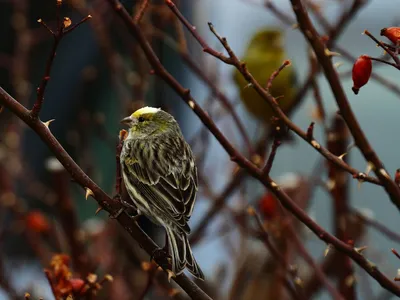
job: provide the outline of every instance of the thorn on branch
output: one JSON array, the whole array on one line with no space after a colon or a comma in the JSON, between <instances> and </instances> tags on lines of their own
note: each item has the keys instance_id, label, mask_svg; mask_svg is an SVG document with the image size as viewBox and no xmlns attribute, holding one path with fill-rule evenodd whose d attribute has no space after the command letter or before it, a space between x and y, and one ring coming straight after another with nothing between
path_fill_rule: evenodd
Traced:
<instances>
[{"instance_id":1,"label":"thorn on branch","mask_svg":"<svg viewBox=\"0 0 400 300\"><path fill-rule=\"evenodd\" d=\"M354 249L357 253L362 254L362 252L366 250L368 247L369 246L361 246L363 247L354 248Z\"/></svg>"},{"instance_id":2,"label":"thorn on branch","mask_svg":"<svg viewBox=\"0 0 400 300\"><path fill-rule=\"evenodd\" d=\"M49 128L50 122L51 124L54 120L55 122L55 119L51 119L45 122L42 122L44 126L45 125L47 128L48 130Z\"/></svg>"},{"instance_id":3,"label":"thorn on branch","mask_svg":"<svg viewBox=\"0 0 400 300\"><path fill-rule=\"evenodd\" d=\"M104 209L100 206L96 209L95 214L96 215L101 211Z\"/></svg>"},{"instance_id":4,"label":"thorn on branch","mask_svg":"<svg viewBox=\"0 0 400 300\"><path fill-rule=\"evenodd\" d=\"M334 247L333 246L332 244L328 244L324 252L324 257L325 257L329 254L330 250Z\"/></svg>"},{"instance_id":5,"label":"thorn on branch","mask_svg":"<svg viewBox=\"0 0 400 300\"><path fill-rule=\"evenodd\" d=\"M90 188L86 188L85 199L88 200L89 196L90 196L94 197L94 193L93 192Z\"/></svg>"},{"instance_id":6,"label":"thorn on branch","mask_svg":"<svg viewBox=\"0 0 400 300\"><path fill-rule=\"evenodd\" d=\"M191 100L190 101L189 99L188 104L193 111L195 108L195 102ZM190 91L189 92L190 94Z\"/></svg>"}]
</instances>

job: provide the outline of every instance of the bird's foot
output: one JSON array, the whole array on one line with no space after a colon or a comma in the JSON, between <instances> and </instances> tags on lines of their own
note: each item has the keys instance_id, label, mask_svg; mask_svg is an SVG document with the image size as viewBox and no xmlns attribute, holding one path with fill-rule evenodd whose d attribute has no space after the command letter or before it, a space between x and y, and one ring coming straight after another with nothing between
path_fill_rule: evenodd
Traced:
<instances>
[{"instance_id":1,"label":"bird's foot","mask_svg":"<svg viewBox=\"0 0 400 300\"><path fill-rule=\"evenodd\" d=\"M135 222L139 218L141 214L140 213L134 205L125 201L121 198L119 194L118 194L114 196L113 199L118 201L122 206L116 213L110 215L110 218L115 219L117 219L123 212L127 212L127 210L132 210L138 213L132 217L128 212L127 215L130 216Z\"/></svg>"},{"instance_id":2,"label":"bird's foot","mask_svg":"<svg viewBox=\"0 0 400 300\"><path fill-rule=\"evenodd\" d=\"M172 257L168 254L168 250L165 246L162 248L157 248L154 250L153 251L150 257L150 261L155 260L155 261L159 261L161 259L165 259L165 258L169 261L167 262L172 262L170 261Z\"/></svg>"}]
</instances>

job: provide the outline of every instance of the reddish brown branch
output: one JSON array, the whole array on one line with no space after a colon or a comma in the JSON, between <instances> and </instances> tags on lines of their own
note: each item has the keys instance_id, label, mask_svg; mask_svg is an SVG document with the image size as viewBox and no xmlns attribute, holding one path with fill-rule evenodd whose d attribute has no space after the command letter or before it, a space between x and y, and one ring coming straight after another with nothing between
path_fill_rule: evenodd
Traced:
<instances>
[{"instance_id":1,"label":"reddish brown branch","mask_svg":"<svg viewBox=\"0 0 400 300\"><path fill-rule=\"evenodd\" d=\"M121 170L120 157L123 146L124 141L127 135L127 133L125 130L121 130L119 136L119 141L116 148L116 177L115 192L117 196L120 196L121 194L121 189L122 177Z\"/></svg>"},{"instance_id":2,"label":"reddish brown branch","mask_svg":"<svg viewBox=\"0 0 400 300\"><path fill-rule=\"evenodd\" d=\"M272 167L277 151L278 147L281 145L281 141L276 137L275 137L271 148L271 152L270 153L267 161L262 171L264 175L265 176L269 176L270 170L271 172Z\"/></svg>"},{"instance_id":3,"label":"reddish brown branch","mask_svg":"<svg viewBox=\"0 0 400 300\"><path fill-rule=\"evenodd\" d=\"M345 242L353 239L349 233L349 228L350 224L348 218L350 216L349 211L349 200L348 185L349 179L348 174L331 163L328 163L328 177L331 184L330 193L332 197L333 213L335 236ZM337 259L338 263L336 273L338 280L338 287L345 299L356 299L356 283L352 263L348 256L340 254ZM328 149L333 153L337 155L341 155L347 151L348 143L348 130L342 118L336 115L334 118L332 128L330 132L327 136L328 140L327 141ZM343 159L347 161L349 156L347 154Z\"/></svg>"},{"instance_id":4,"label":"reddish brown branch","mask_svg":"<svg viewBox=\"0 0 400 300\"><path fill-rule=\"evenodd\" d=\"M149 4L149 0L142 0L138 10L134 17L134 20L135 24L139 24L145 12L145 11Z\"/></svg>"},{"instance_id":5,"label":"reddish brown branch","mask_svg":"<svg viewBox=\"0 0 400 300\"><path fill-rule=\"evenodd\" d=\"M280 73L283 69L291 64L289 60L285 60L279 68L272 73L267 83L266 88L269 91L271 89L273 82L277 76L279 76Z\"/></svg>"},{"instance_id":6,"label":"reddish brown branch","mask_svg":"<svg viewBox=\"0 0 400 300\"><path fill-rule=\"evenodd\" d=\"M339 292L330 282L320 266L316 263L305 247L302 242L297 235L292 223L291 223L286 227L291 237L290 240L296 247L303 258L311 267L314 271L319 281L323 283L329 293L332 295L333 299L343 299L341 300L347 299L342 296Z\"/></svg>"},{"instance_id":7,"label":"reddish brown branch","mask_svg":"<svg viewBox=\"0 0 400 300\"><path fill-rule=\"evenodd\" d=\"M217 85L198 65L182 48L176 45L176 42L164 33L154 28L154 35L159 38L163 39L167 45L177 52L185 63L210 89L213 93L220 101L223 107L230 113L232 118L238 129L243 139L248 151L250 156L254 153L251 145L251 141L249 136L242 122L236 112L231 100L219 89Z\"/></svg>"},{"instance_id":8,"label":"reddish brown branch","mask_svg":"<svg viewBox=\"0 0 400 300\"><path fill-rule=\"evenodd\" d=\"M341 113L354 139L356 144L362 153L368 163L373 164L373 169L380 182L381 182L392 202L400 210L400 190L390 177L376 153L371 146L360 126L352 110L342 86L338 75L333 65L329 56L327 56L327 49L321 40L308 15L301 1L299 0L291 0L292 6L297 18L300 27L315 53L329 83Z\"/></svg>"},{"instance_id":9,"label":"reddish brown branch","mask_svg":"<svg viewBox=\"0 0 400 300\"><path fill-rule=\"evenodd\" d=\"M62 2L57 2L57 27L56 31L54 31L46 25L46 24L41 18L37 21L48 30L52 34L53 38L53 43L51 51L46 64L45 71L40 84L37 90L37 95L36 100L31 111L31 115L34 119L38 117L42 107L44 100L44 96L47 85L50 79L50 75L53 64L56 56L56 52L59 44L63 37L74 30L83 23L90 19L92 17L89 15L76 24L67 29L63 22L61 20L59 16Z\"/></svg>"},{"instance_id":10,"label":"reddish brown branch","mask_svg":"<svg viewBox=\"0 0 400 300\"><path fill-rule=\"evenodd\" d=\"M368 30L365 30L364 33L366 35L374 41L374 42L391 56L396 65L393 65L398 69L400 69L400 61L396 54L392 51L383 43L375 38Z\"/></svg>"},{"instance_id":11,"label":"reddish brown branch","mask_svg":"<svg viewBox=\"0 0 400 300\"><path fill-rule=\"evenodd\" d=\"M54 39L52 48L48 59L46 64L45 73L42 78L41 82L38 88L37 89L37 97L31 112L32 117L37 118L39 114L43 104L44 100L44 96L45 90L50 79L50 74L56 54L56 51L62 36L62 33L56 33L56 34L51 31L51 29L48 29L53 35ZM45 23L41 20L38 22L44 25L45 25ZM46 28L48 28L47 25L46 26Z\"/></svg>"},{"instance_id":12,"label":"reddish brown branch","mask_svg":"<svg viewBox=\"0 0 400 300\"><path fill-rule=\"evenodd\" d=\"M302 293L301 289L296 289L292 286L297 286L296 282L297 272L295 269L290 266L286 258L270 241L268 232L265 229L260 218L256 212L251 206L248 210L249 215L254 217L255 220L258 227L258 230L261 236L261 240L274 258L281 264L285 271L289 273L292 278L292 282L289 282L289 284L285 284L285 286L291 294L294 299L306 299Z\"/></svg>"},{"instance_id":13,"label":"reddish brown branch","mask_svg":"<svg viewBox=\"0 0 400 300\"><path fill-rule=\"evenodd\" d=\"M69 33L71 32L81 25L85 22L91 19L93 17L90 15L88 15L85 17L77 23L71 26L67 29L64 30L63 34L64 36Z\"/></svg>"},{"instance_id":14,"label":"reddish brown branch","mask_svg":"<svg viewBox=\"0 0 400 300\"><path fill-rule=\"evenodd\" d=\"M378 58L373 57L369 57L370 59L381 63L386 64L395 68L396 68L400 70L400 66L397 65L391 62L389 62L385 60Z\"/></svg>"},{"instance_id":15,"label":"reddish brown branch","mask_svg":"<svg viewBox=\"0 0 400 300\"><path fill-rule=\"evenodd\" d=\"M98 203L101 206L112 215L116 215L121 209L119 202L114 201L95 183L88 177L69 155L49 130L40 120L31 117L30 111L25 108L0 87L0 102L33 129L37 134L49 148L71 176L73 180L79 184L83 188L89 188L94 194L94 198ZM149 236L134 222L131 219L127 214L122 213L118 216L117 220L123 227L142 247L148 254L154 253L155 250L159 248ZM194 299L210 299L193 281L183 274L178 276L174 279L182 288L190 296ZM170 266L167 260L164 256L157 259L157 264L164 266Z\"/></svg>"},{"instance_id":16,"label":"reddish brown branch","mask_svg":"<svg viewBox=\"0 0 400 300\"><path fill-rule=\"evenodd\" d=\"M230 56L228 62L226 57L222 54L210 48L199 35L195 29L184 17L179 11L175 5L173 5L172 9L191 33L196 40L204 47L208 50L206 52L227 63L235 66L258 93L264 99L268 102L276 115L287 125L289 129L296 133L300 137L326 158L353 175L353 178L360 179L376 184L380 184L376 178L370 177L353 168L336 156L331 153L319 143L315 140L308 140L307 133L302 130L290 120L284 112L280 109L279 104L254 78L247 69L245 64L241 62L231 49L226 39L220 36L215 30L212 24L208 23L210 29L224 47ZM312 82L312 77L309 82L310 86ZM308 88L308 85L303 88Z\"/></svg>"},{"instance_id":17,"label":"reddish brown branch","mask_svg":"<svg viewBox=\"0 0 400 300\"><path fill-rule=\"evenodd\" d=\"M54 189L57 195L57 202L55 206L59 213L61 225L66 236L71 253L71 259L76 270L80 273L81 277L86 277L89 273L95 270L89 259L83 242L79 237L80 228L77 214L75 206L69 192L70 179L68 173L63 169L57 169L53 170L49 170L53 173Z\"/></svg>"},{"instance_id":18,"label":"reddish brown branch","mask_svg":"<svg viewBox=\"0 0 400 300\"><path fill-rule=\"evenodd\" d=\"M328 32L329 39L327 42L327 46L336 48L340 53L344 57L350 62L354 62L357 58L353 56L346 49L335 45L335 41L354 16L367 1L363 0L354 0L354 1L350 9L344 12L338 21L335 26L329 26L327 21L322 24L324 28ZM284 23L289 26L291 26L296 22L291 16L286 14L277 8L272 1L266 0L265 6L278 18ZM399 87L395 84L386 80L386 79L379 75L374 73L370 76L372 78L398 95L400 95L400 91ZM304 86L306 90L310 87L311 81ZM323 18L322 14L320 14L320 18Z\"/></svg>"}]
</instances>

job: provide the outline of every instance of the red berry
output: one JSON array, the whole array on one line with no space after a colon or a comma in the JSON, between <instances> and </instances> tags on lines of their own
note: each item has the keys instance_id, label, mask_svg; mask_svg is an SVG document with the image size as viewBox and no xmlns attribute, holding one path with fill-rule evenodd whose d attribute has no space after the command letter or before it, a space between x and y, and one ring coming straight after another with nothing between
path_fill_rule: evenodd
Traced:
<instances>
[{"instance_id":1,"label":"red berry","mask_svg":"<svg viewBox=\"0 0 400 300\"><path fill-rule=\"evenodd\" d=\"M388 28L383 28L380 33L381 36L385 36L386 37L395 44L397 45L398 42L400 42L400 27L390 27Z\"/></svg>"},{"instance_id":2,"label":"red berry","mask_svg":"<svg viewBox=\"0 0 400 300\"><path fill-rule=\"evenodd\" d=\"M260 210L265 218L268 219L274 218L277 214L278 210L278 204L276 199L272 193L267 192L260 200L259 204Z\"/></svg>"},{"instance_id":3,"label":"red berry","mask_svg":"<svg viewBox=\"0 0 400 300\"><path fill-rule=\"evenodd\" d=\"M85 281L79 278L72 278L69 280L72 287L73 292L76 293L83 293L84 291L84 289Z\"/></svg>"},{"instance_id":4,"label":"red berry","mask_svg":"<svg viewBox=\"0 0 400 300\"><path fill-rule=\"evenodd\" d=\"M372 63L370 57L366 55L361 55L356 61L353 66L352 73L353 85L352 89L355 94L358 94L359 89L367 83L371 75L372 69Z\"/></svg>"},{"instance_id":5,"label":"red berry","mask_svg":"<svg viewBox=\"0 0 400 300\"><path fill-rule=\"evenodd\" d=\"M49 222L45 216L44 214L39 211L32 211L27 214L25 219L26 225L28 230L32 230L37 233L45 233L49 231L50 230L50 226Z\"/></svg>"}]
</instances>

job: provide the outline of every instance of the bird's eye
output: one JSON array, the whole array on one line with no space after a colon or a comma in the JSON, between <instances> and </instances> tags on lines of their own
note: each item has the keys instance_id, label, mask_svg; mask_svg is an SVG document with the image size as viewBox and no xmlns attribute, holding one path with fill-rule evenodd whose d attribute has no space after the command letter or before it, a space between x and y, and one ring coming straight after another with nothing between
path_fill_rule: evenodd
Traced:
<instances>
[{"instance_id":1,"label":"bird's eye","mask_svg":"<svg viewBox=\"0 0 400 300\"><path fill-rule=\"evenodd\" d=\"M144 117L139 117L138 120L140 122L144 122L145 121Z\"/></svg>"}]
</instances>

